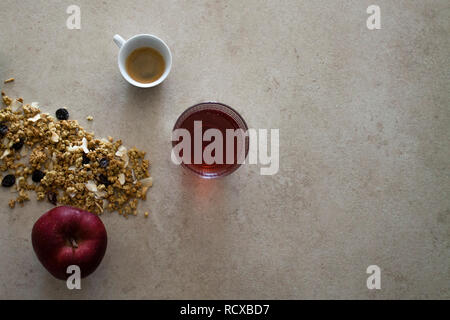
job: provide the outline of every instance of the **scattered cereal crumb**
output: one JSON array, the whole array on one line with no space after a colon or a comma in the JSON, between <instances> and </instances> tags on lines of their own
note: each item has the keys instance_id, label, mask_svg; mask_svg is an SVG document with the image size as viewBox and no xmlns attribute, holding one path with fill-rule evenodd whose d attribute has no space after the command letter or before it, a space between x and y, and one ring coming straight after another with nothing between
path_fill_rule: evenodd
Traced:
<instances>
[{"instance_id":1,"label":"scattered cereal crumb","mask_svg":"<svg viewBox=\"0 0 450 320\"><path fill-rule=\"evenodd\" d=\"M89 115L89 117L88 115L86 119L89 121L93 121L93 116Z\"/></svg>"},{"instance_id":2,"label":"scattered cereal crumb","mask_svg":"<svg viewBox=\"0 0 450 320\"><path fill-rule=\"evenodd\" d=\"M9 206L10 208L14 208L16 203L16 200L13 199L9 201Z\"/></svg>"},{"instance_id":3,"label":"scattered cereal crumb","mask_svg":"<svg viewBox=\"0 0 450 320\"><path fill-rule=\"evenodd\" d=\"M14 78L11 78L4 80L5 85L7 83L9 83L15 81L15 79Z\"/></svg>"},{"instance_id":4,"label":"scattered cereal crumb","mask_svg":"<svg viewBox=\"0 0 450 320\"><path fill-rule=\"evenodd\" d=\"M150 215L149 214L148 212L145 212L144 215L146 218Z\"/></svg>"}]
</instances>

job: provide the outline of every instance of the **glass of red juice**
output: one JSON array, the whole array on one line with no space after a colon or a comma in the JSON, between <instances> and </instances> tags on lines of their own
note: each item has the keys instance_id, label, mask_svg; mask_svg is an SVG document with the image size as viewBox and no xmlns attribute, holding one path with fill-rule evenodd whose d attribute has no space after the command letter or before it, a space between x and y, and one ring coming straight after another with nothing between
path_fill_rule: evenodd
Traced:
<instances>
[{"instance_id":1,"label":"glass of red juice","mask_svg":"<svg viewBox=\"0 0 450 320\"><path fill-rule=\"evenodd\" d=\"M183 112L177 120L174 126L173 130L180 129L185 129L190 132L191 139L190 143L191 151L191 161L186 163L182 160L181 165L200 176L204 178L215 178L228 175L237 170L248 155L249 147L248 127L245 121L236 110L224 104L216 102L205 102L194 105ZM223 138L222 159L222 163L207 163L202 155L200 163L194 159L195 147L195 138L194 127L194 123L201 121L201 137L209 129L216 129L220 131ZM227 139L227 129L237 130L246 134L244 135L238 135L233 137L234 141ZM216 139L212 137L211 141L201 141L201 146L202 154L207 146ZM177 141L172 141L173 148L182 140L181 138ZM183 151L180 151L179 156L183 157ZM214 150L211 155L215 156Z\"/></svg>"}]
</instances>

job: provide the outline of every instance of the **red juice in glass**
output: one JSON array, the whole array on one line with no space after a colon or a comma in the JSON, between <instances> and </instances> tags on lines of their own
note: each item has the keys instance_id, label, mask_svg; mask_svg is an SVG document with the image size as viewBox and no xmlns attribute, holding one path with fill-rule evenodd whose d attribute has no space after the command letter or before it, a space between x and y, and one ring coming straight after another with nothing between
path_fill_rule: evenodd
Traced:
<instances>
[{"instance_id":1,"label":"red juice in glass","mask_svg":"<svg viewBox=\"0 0 450 320\"><path fill-rule=\"evenodd\" d=\"M249 139L247 135L238 134L232 138L234 140L227 139L227 129L231 129L235 132L240 129L240 132L246 133L248 129L247 125L241 116L235 110L228 106L217 102L208 102L195 105L189 108L180 115L173 129L185 129L189 132L191 139L190 143L191 155L189 163L181 162L182 166L205 178L214 178L227 175L237 170L247 156L249 148ZM215 138L210 141L204 141L203 136L208 129L217 129L221 134L223 138L222 151L222 158L218 152L217 157L223 160L221 162L207 163L202 155L205 149ZM201 138L201 159L197 158L197 164L195 157L195 142L197 138L197 144ZM201 137L195 136L194 124L201 120ZM175 147L182 139L171 142ZM183 151L181 151L178 156L183 157ZM216 156L216 152L212 151L212 156Z\"/></svg>"}]
</instances>

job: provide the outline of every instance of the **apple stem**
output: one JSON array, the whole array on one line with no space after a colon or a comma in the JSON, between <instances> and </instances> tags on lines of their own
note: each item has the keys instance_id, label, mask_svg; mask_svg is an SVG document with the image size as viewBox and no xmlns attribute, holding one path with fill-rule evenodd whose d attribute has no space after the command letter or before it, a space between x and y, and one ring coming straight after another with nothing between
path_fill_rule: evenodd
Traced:
<instances>
[{"instance_id":1,"label":"apple stem","mask_svg":"<svg viewBox=\"0 0 450 320\"><path fill-rule=\"evenodd\" d=\"M72 238L71 239L70 238L71 244L74 248L78 248L78 245L76 241L74 241L76 240Z\"/></svg>"}]
</instances>

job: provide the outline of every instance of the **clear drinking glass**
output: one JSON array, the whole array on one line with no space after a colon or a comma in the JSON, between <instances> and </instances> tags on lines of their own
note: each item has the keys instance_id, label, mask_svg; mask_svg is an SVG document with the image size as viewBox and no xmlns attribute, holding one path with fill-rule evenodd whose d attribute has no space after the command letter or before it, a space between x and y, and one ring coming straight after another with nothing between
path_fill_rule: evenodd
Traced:
<instances>
[{"instance_id":1,"label":"clear drinking glass","mask_svg":"<svg viewBox=\"0 0 450 320\"><path fill-rule=\"evenodd\" d=\"M182 162L181 165L186 168L204 178L215 178L225 176L237 170L248 155L249 147L248 127L245 121L236 110L224 104L216 102L205 102L194 105L183 112L177 120L174 126L173 130L180 129L185 129L190 132L191 140L191 161L188 163ZM202 138L208 129L217 129L222 133L223 141L223 163L216 163L208 164L202 155L200 163L194 163L195 141L194 130L194 121L201 121L201 132ZM238 134L232 140L227 138L227 129L231 129ZM212 141L202 141L201 155L207 146L216 139L211 139ZM175 147L182 139L171 142ZM227 161L227 156L234 159L231 161ZM183 156L183 151L178 155ZM216 156L215 151L211 155Z\"/></svg>"}]
</instances>

